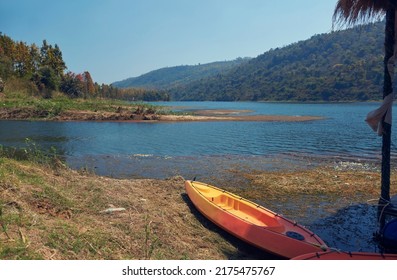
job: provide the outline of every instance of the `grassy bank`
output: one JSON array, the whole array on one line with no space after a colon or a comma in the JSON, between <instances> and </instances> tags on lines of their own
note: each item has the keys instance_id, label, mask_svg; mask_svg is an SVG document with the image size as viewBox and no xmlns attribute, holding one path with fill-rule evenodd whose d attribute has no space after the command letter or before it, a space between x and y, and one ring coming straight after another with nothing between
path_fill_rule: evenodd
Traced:
<instances>
[{"instance_id":1,"label":"grassy bank","mask_svg":"<svg viewBox=\"0 0 397 280\"><path fill-rule=\"evenodd\" d=\"M37 163L0 157L0 259L240 259L256 257L250 248L227 235L198 214L184 193L184 178L176 177L165 180L139 179L128 180L112 179L70 170L57 160L51 163ZM293 200L297 201L304 196L336 198L344 197L348 200L378 197L379 172L364 170L341 170L329 167L322 167L315 169L295 172L270 172L244 175L251 181L251 189L228 189L250 199L263 202L267 207L267 202L277 201L279 208Z\"/></svg>"},{"instance_id":2,"label":"grassy bank","mask_svg":"<svg viewBox=\"0 0 397 280\"><path fill-rule=\"evenodd\" d=\"M167 180L121 180L105 178L73 171L61 166L54 168L28 162L23 162L5 158L0 158L0 259L221 259L225 258L224 252L236 250L215 232L209 231L195 218L185 200L183 186L183 179L178 177ZM122 208L126 210L111 212L112 208Z\"/></svg>"},{"instance_id":3,"label":"grassy bank","mask_svg":"<svg viewBox=\"0 0 397 280\"><path fill-rule=\"evenodd\" d=\"M148 120L158 120L159 116L170 112L159 106L155 106L144 103L132 103L118 100L94 98L88 99L77 98L73 99L68 97L60 93L55 93L51 99L46 99L39 97L31 96L23 92L11 92L0 97L0 119L32 119L55 120Z\"/></svg>"},{"instance_id":4,"label":"grassy bank","mask_svg":"<svg viewBox=\"0 0 397 280\"><path fill-rule=\"evenodd\" d=\"M46 99L29 95L24 92L12 92L0 95L0 119L7 120L38 120L61 121L161 121L165 122L220 121L252 121L271 122L275 121L280 122L297 122L321 120L324 117L314 116L296 116L274 115L244 115L245 110L205 110L187 113L175 112L161 106L156 106L146 103L132 103L118 100L94 98L86 99L79 98L73 99L68 97L61 93L54 93L51 99Z\"/></svg>"}]
</instances>

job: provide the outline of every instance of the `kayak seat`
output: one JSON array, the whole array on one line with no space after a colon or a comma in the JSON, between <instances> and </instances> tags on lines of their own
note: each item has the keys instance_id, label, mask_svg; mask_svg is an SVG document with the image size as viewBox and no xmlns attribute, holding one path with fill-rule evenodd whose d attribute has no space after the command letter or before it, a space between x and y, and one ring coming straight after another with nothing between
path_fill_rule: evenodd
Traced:
<instances>
[{"instance_id":1,"label":"kayak seat","mask_svg":"<svg viewBox=\"0 0 397 280\"><path fill-rule=\"evenodd\" d=\"M284 231L284 227L278 220L274 214L263 209L252 203L233 197L223 194L217 196L210 199L212 202L221 208L240 218L259 226L268 227L275 231L279 231L280 232Z\"/></svg>"},{"instance_id":2,"label":"kayak seat","mask_svg":"<svg viewBox=\"0 0 397 280\"><path fill-rule=\"evenodd\" d=\"M212 197L211 200L213 203L226 210L230 210L235 209L233 210L238 210L239 204L238 206L238 201L232 197L229 196L224 194L222 194L215 197Z\"/></svg>"}]
</instances>

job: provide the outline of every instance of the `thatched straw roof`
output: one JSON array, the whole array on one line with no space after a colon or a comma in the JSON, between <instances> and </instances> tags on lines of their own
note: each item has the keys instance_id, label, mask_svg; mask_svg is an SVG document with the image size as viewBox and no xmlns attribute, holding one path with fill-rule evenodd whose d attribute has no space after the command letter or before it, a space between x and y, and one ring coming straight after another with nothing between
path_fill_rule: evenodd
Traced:
<instances>
[{"instance_id":1,"label":"thatched straw roof","mask_svg":"<svg viewBox=\"0 0 397 280\"><path fill-rule=\"evenodd\" d=\"M357 23L361 23L367 22L371 20L377 20L381 18L390 5L396 5L397 0L339 0L336 5L334 13L333 18L334 23L341 24L345 24L352 25Z\"/></svg>"}]
</instances>

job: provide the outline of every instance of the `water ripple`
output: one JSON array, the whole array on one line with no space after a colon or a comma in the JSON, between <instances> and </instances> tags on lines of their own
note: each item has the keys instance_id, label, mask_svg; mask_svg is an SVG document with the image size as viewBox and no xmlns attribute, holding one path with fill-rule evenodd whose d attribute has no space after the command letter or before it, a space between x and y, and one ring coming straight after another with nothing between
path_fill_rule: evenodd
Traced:
<instances>
[{"instance_id":1,"label":"water ripple","mask_svg":"<svg viewBox=\"0 0 397 280\"><path fill-rule=\"evenodd\" d=\"M268 157L276 157L282 154L305 154L316 157L342 157L366 160L379 160L381 140L364 122L365 115L378 105L373 103L347 104L279 104L246 102L238 103L208 102L194 103L184 102L185 107L192 105L199 109L219 108L237 110L251 110L255 114L302 115L316 115L326 118L318 121L297 123L281 122L202 122L180 123L134 123L90 122L44 122L0 121L0 144L4 146L23 146L26 138L34 139L39 145L47 148L53 146L67 155L69 159L76 158L91 158L107 156L124 158L131 156L141 159L153 160L157 157L190 157L199 158L217 156L226 158L230 155L245 157L255 156ZM397 134L392 134L393 148L397 142ZM392 149L392 158L396 158L397 153ZM157 168L152 161L153 168Z\"/></svg>"}]
</instances>

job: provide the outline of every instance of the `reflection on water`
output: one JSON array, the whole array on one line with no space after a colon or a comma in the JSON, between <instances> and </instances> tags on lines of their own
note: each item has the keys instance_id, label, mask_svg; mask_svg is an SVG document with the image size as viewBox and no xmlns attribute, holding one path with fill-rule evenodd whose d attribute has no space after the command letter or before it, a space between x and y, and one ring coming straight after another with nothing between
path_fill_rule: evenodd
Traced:
<instances>
[{"instance_id":1,"label":"reflection on water","mask_svg":"<svg viewBox=\"0 0 397 280\"><path fill-rule=\"evenodd\" d=\"M305 115L325 116L325 120L298 123L280 122L213 122L169 123L128 123L106 122L52 122L0 121L0 145L18 147L24 146L26 137L47 149L52 146L66 153L69 162L76 162L77 159L98 157L98 162L104 162L101 157L110 156L109 160L134 155L153 155L147 159L154 159L153 166L155 170L158 157L175 157L248 156L272 157L282 154L305 154L314 156L333 157L339 156L366 159L373 159L379 156L381 141L364 122L366 114L378 105L370 103L356 104L295 104L243 102L239 103L215 102L175 102L168 105L182 106L197 109L210 109L249 110L254 114ZM393 143L396 143L396 134L393 134Z\"/></svg>"},{"instance_id":2,"label":"reflection on water","mask_svg":"<svg viewBox=\"0 0 397 280\"><path fill-rule=\"evenodd\" d=\"M228 155L180 156L157 156L149 154L136 154L128 156L120 155L111 155L70 157L67 162L76 169L84 169L102 176L108 176L116 178L152 178L161 179L176 176L181 176L187 179L191 179L195 177L199 180L220 184L228 184L232 183L236 187L244 187L245 185L240 181L236 182L237 178L241 177L243 174L264 171L294 170L301 169L312 168L325 163L334 164L336 167L338 163L358 161L356 157L345 157L337 156L331 157L315 156L306 154L288 153L264 156L252 155ZM376 168L377 160L366 160L366 169Z\"/></svg>"},{"instance_id":3,"label":"reflection on water","mask_svg":"<svg viewBox=\"0 0 397 280\"><path fill-rule=\"evenodd\" d=\"M280 155L276 157L272 156L244 156L238 155L216 156L178 156L174 157L166 156L141 155L121 156L108 156L87 156L70 158L68 163L78 169L88 169L96 174L121 178L156 178L160 179L175 176L181 176L187 179L191 179L195 177L200 180L224 185L226 182L234 184L237 187L245 184L240 181L236 181L242 174L252 172L256 170L274 170L300 168L313 166L315 164L311 159L306 159L306 164L303 158L296 158Z\"/></svg>"},{"instance_id":4,"label":"reflection on water","mask_svg":"<svg viewBox=\"0 0 397 280\"><path fill-rule=\"evenodd\" d=\"M327 243L329 247L336 248L346 251L379 252L379 248L373 238L373 234L378 230L378 226L376 222L377 210L377 206L373 205L359 203L338 209L336 213L330 213L330 216L316 220L311 222L310 228L323 239Z\"/></svg>"},{"instance_id":5,"label":"reflection on water","mask_svg":"<svg viewBox=\"0 0 397 280\"><path fill-rule=\"evenodd\" d=\"M280 122L208 122L152 123L84 122L60 122L0 121L0 144L4 146L20 147L25 146L27 138L47 150L54 146L60 154L64 154L69 165L73 168L88 168L102 175L118 177L141 177L162 178L179 175L189 178L196 176L208 178L230 177L230 170L242 170L247 169L272 170L280 167L293 168L294 163L298 166L312 165L321 160L343 158L351 160L379 161L381 140L364 122L367 113L379 105L371 103L343 104L292 104L243 102L239 103L223 102L173 102L164 104L183 110L203 110L208 109L241 110L249 111L253 114L306 115L323 116L323 120L298 123ZM393 134L393 144L396 140L396 134Z\"/></svg>"},{"instance_id":6,"label":"reflection on water","mask_svg":"<svg viewBox=\"0 0 397 280\"><path fill-rule=\"evenodd\" d=\"M332 162L362 162L375 165L380 162L381 139L364 123L365 115L379 105L372 103L350 104L310 104L202 102L172 102L165 105L172 105L181 110L223 109L228 110L249 110L251 114L304 115L323 116L323 120L299 123L277 122L223 122L145 123L89 122L54 122L0 121L0 145L11 147L25 147L27 138L46 150L53 146L63 155L71 168L90 170L100 175L122 178L164 178L180 175L187 179L193 178L219 186L246 187L249 183L242 174L246 173L267 170L291 170L297 168L309 168L325 161ZM328 201L319 197L315 202L299 197L300 201L291 201L282 205L275 201L265 201L268 207L308 226L327 241L332 240L336 247L347 250L358 248L350 245L349 236L340 236L340 232L348 234L344 228L348 228L361 236L356 236L355 242L362 247L362 241L369 246L373 245L367 239L371 234L372 227L358 224L358 215L373 226L372 208L366 210L361 207L349 206L346 201ZM326 209L331 209L336 205L349 207L339 214L328 213ZM393 148L397 138L397 132L392 136ZM395 151L392 155L393 160L397 159Z\"/></svg>"},{"instance_id":7,"label":"reflection on water","mask_svg":"<svg viewBox=\"0 0 397 280\"><path fill-rule=\"evenodd\" d=\"M208 177L219 177L223 172L227 177L232 165L241 169L245 168L267 170L284 166L290 169L292 164L303 165L322 159L342 157L352 160L379 161L381 140L364 122L366 114L379 105L371 103L343 104L296 104L243 102L239 103L223 102L174 102L165 104L181 110L203 110L208 109L241 110L249 111L254 114L303 115L323 116L324 120L305 122L208 122L150 123L84 122L60 122L0 121L0 144L4 146L20 147L25 146L27 138L47 150L53 146L66 157L68 164L74 168L89 168L102 175L118 177L149 177L162 178L176 175ZM396 143L397 137L394 133L392 142Z\"/></svg>"}]
</instances>

